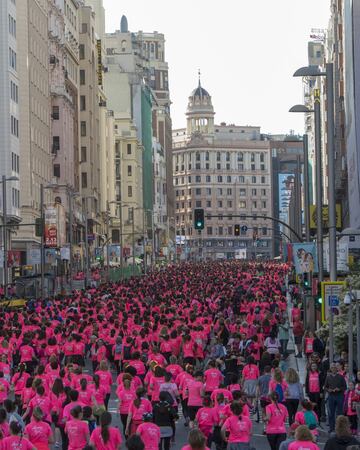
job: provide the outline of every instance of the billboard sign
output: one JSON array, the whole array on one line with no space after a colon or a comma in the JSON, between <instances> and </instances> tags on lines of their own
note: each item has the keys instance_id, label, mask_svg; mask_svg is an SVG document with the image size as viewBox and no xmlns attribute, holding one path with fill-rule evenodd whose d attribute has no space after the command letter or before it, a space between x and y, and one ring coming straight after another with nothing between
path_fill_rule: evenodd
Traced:
<instances>
[{"instance_id":1,"label":"billboard sign","mask_svg":"<svg viewBox=\"0 0 360 450\"><path fill-rule=\"evenodd\" d=\"M329 313L332 309L332 313L337 317L340 313L340 302L342 291L346 283L344 282L321 282L322 311L322 321L328 321Z\"/></svg>"},{"instance_id":2,"label":"billboard sign","mask_svg":"<svg viewBox=\"0 0 360 450\"><path fill-rule=\"evenodd\" d=\"M316 273L318 272L317 252L315 243L312 242L308 243L296 243L292 244L292 251L293 263L295 267L296 274L311 273L309 272Z\"/></svg>"},{"instance_id":3,"label":"billboard sign","mask_svg":"<svg viewBox=\"0 0 360 450\"><path fill-rule=\"evenodd\" d=\"M11 250L7 252L7 266L8 268L19 267L21 266L21 252L19 251L13 251Z\"/></svg>"},{"instance_id":4,"label":"billboard sign","mask_svg":"<svg viewBox=\"0 0 360 450\"><path fill-rule=\"evenodd\" d=\"M316 230L317 226L317 219L316 215L317 213L317 209L316 205L310 205L310 229L315 230ZM328 229L329 227L329 209L327 205L326 205L322 207L322 214L323 228ZM336 204L336 226L337 230L342 228L341 206L340 204Z\"/></svg>"},{"instance_id":5,"label":"billboard sign","mask_svg":"<svg viewBox=\"0 0 360 450\"><path fill-rule=\"evenodd\" d=\"M48 247L53 248L58 246L57 219L57 210L56 206L47 206L45 209L45 231L44 229L45 246Z\"/></svg>"},{"instance_id":6,"label":"billboard sign","mask_svg":"<svg viewBox=\"0 0 360 450\"><path fill-rule=\"evenodd\" d=\"M33 265L41 264L41 251L39 247L30 247L27 252L27 264L30 265L35 266Z\"/></svg>"}]
</instances>

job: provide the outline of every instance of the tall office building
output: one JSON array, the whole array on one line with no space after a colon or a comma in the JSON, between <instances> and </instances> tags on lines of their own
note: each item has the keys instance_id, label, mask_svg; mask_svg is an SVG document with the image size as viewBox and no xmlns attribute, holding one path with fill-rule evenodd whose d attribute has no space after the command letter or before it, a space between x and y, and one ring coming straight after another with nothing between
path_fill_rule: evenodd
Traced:
<instances>
[{"instance_id":1,"label":"tall office building","mask_svg":"<svg viewBox=\"0 0 360 450\"><path fill-rule=\"evenodd\" d=\"M199 257L214 259L232 258L239 255L266 259L272 257L272 222L263 216L271 216L272 208L270 143L261 139L260 128L256 127L229 125L223 123L216 125L214 121L215 114L210 94L202 87L199 79L199 86L190 94L187 111L187 129L173 130L173 175L175 194L175 213L178 249L181 248L182 259L195 259ZM205 228L199 234L193 227L193 211L196 207L205 210ZM234 224L242 226L239 236L234 236Z\"/></svg>"},{"instance_id":2,"label":"tall office building","mask_svg":"<svg viewBox=\"0 0 360 450\"><path fill-rule=\"evenodd\" d=\"M48 0L25 0L16 3L17 11L17 22L18 56L17 61L19 81L20 122L19 131L21 154L20 174L21 184L21 194L20 198L22 222L32 224L40 214L40 185L50 183L52 176L52 170L50 144L50 103L49 80L49 49L48 26ZM13 241L17 249L25 252L30 246L39 244L39 238L35 236L35 226L20 227Z\"/></svg>"},{"instance_id":3,"label":"tall office building","mask_svg":"<svg viewBox=\"0 0 360 450\"><path fill-rule=\"evenodd\" d=\"M18 29L18 22L16 1L12 0L0 1L0 90L1 94L0 111L0 177L5 177L7 178L20 176L20 150L19 135L20 131L19 114L19 80ZM20 187L21 185L19 181L10 181L6 183L6 213L8 216L8 222L16 223L20 221ZM4 207L3 196L1 196L0 210L3 219ZM1 243L1 255L3 255L3 233L1 233L0 241ZM10 230L7 231L7 241L11 235ZM3 273L3 263L0 266L0 272ZM0 185L2 189L4 185Z\"/></svg>"}]
</instances>

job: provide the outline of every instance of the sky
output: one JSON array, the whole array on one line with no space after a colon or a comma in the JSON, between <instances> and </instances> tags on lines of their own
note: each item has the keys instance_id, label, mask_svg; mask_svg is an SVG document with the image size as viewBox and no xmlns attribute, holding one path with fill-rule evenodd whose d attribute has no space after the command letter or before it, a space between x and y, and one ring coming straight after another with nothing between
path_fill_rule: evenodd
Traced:
<instances>
[{"instance_id":1,"label":"sky","mask_svg":"<svg viewBox=\"0 0 360 450\"><path fill-rule=\"evenodd\" d=\"M201 72L201 84L211 95L216 114L215 123L225 122L240 125L260 126L263 133L286 133L292 130L303 135L304 125L302 114L292 114L287 111L295 103L302 103L302 80L291 77L296 69L307 64L307 49L311 28L326 28L330 15L330 0L121 0L104 0L106 15L106 32L113 32L120 27L120 19L123 14L127 16L130 31L163 32L166 39L165 57L169 64L169 77L172 111L173 128L180 128L186 125L185 113L189 94L197 86L199 68Z\"/></svg>"}]
</instances>

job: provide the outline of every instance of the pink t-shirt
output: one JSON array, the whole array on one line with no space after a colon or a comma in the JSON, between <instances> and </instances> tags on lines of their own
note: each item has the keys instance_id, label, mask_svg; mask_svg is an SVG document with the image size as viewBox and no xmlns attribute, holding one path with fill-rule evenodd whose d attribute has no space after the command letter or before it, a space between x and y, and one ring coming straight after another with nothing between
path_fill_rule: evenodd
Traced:
<instances>
[{"instance_id":1,"label":"pink t-shirt","mask_svg":"<svg viewBox=\"0 0 360 450\"><path fill-rule=\"evenodd\" d=\"M308 441L293 441L295 442L291 442L288 447L288 450L319 450L319 448L315 443Z\"/></svg>"},{"instance_id":2,"label":"pink t-shirt","mask_svg":"<svg viewBox=\"0 0 360 450\"><path fill-rule=\"evenodd\" d=\"M189 380L187 384L188 394L188 406L202 406L202 396L201 396L203 389L203 383L200 381L193 380Z\"/></svg>"},{"instance_id":3,"label":"pink t-shirt","mask_svg":"<svg viewBox=\"0 0 360 450\"><path fill-rule=\"evenodd\" d=\"M254 364L248 364L243 368L242 375L245 381L246 380L254 380L258 378L260 374L259 373L259 367Z\"/></svg>"},{"instance_id":4,"label":"pink t-shirt","mask_svg":"<svg viewBox=\"0 0 360 450\"><path fill-rule=\"evenodd\" d=\"M140 436L143 441L145 446L145 450L158 450L161 436L160 428L153 423L146 422L148 423L143 423L138 426L136 433Z\"/></svg>"},{"instance_id":5,"label":"pink t-shirt","mask_svg":"<svg viewBox=\"0 0 360 450\"><path fill-rule=\"evenodd\" d=\"M38 422L32 420L25 428L25 433L28 437L30 441L35 447L39 444L48 444L49 439L52 435L51 428L48 423L42 421Z\"/></svg>"},{"instance_id":6,"label":"pink t-shirt","mask_svg":"<svg viewBox=\"0 0 360 450\"><path fill-rule=\"evenodd\" d=\"M319 393L320 391L320 387L319 374L316 370L315 372L310 371L309 374L308 378L309 384L309 392L312 393Z\"/></svg>"},{"instance_id":7,"label":"pink t-shirt","mask_svg":"<svg viewBox=\"0 0 360 450\"><path fill-rule=\"evenodd\" d=\"M108 427L109 433L109 439L105 444L101 435L101 428L99 427L94 430L91 435L90 441L97 450L118 450L118 449L122 442L122 438L120 433L118 429L113 427Z\"/></svg>"},{"instance_id":8,"label":"pink t-shirt","mask_svg":"<svg viewBox=\"0 0 360 450\"><path fill-rule=\"evenodd\" d=\"M0 446L1 450L31 450L34 448L30 441L27 439L23 437L19 436L14 436L12 435L1 440L0 442Z\"/></svg>"},{"instance_id":9,"label":"pink t-shirt","mask_svg":"<svg viewBox=\"0 0 360 450\"><path fill-rule=\"evenodd\" d=\"M119 410L120 414L128 414L130 407L131 404L136 397L135 391L132 389L127 390L122 388L123 389L119 389L121 386L117 389L117 395L120 401L120 403Z\"/></svg>"},{"instance_id":10,"label":"pink t-shirt","mask_svg":"<svg viewBox=\"0 0 360 450\"><path fill-rule=\"evenodd\" d=\"M196 422L198 423L199 429L203 432L206 437L210 437L209 436L212 430L212 427L217 424L217 417L216 413L213 408L209 407L202 407L204 408L200 408L196 415Z\"/></svg>"},{"instance_id":11,"label":"pink t-shirt","mask_svg":"<svg viewBox=\"0 0 360 450\"><path fill-rule=\"evenodd\" d=\"M69 441L69 445L68 450L82 450L87 443L86 437L89 434L89 430L87 422L76 419L73 419L66 422L65 427L65 431L68 436Z\"/></svg>"},{"instance_id":12,"label":"pink t-shirt","mask_svg":"<svg viewBox=\"0 0 360 450\"><path fill-rule=\"evenodd\" d=\"M288 412L285 406L281 404L271 404L265 407L266 415L271 417L270 418L266 426L266 434L277 434L286 433L285 423L288 416Z\"/></svg>"},{"instance_id":13,"label":"pink t-shirt","mask_svg":"<svg viewBox=\"0 0 360 450\"><path fill-rule=\"evenodd\" d=\"M138 408L136 408L133 401L130 405L129 412L132 416L132 420L142 420L145 413L152 413L152 407L151 403L148 399L142 398L140 402L140 404Z\"/></svg>"},{"instance_id":14,"label":"pink t-shirt","mask_svg":"<svg viewBox=\"0 0 360 450\"><path fill-rule=\"evenodd\" d=\"M246 416L242 416L241 419L234 415L225 420L223 427L229 432L228 443L234 443L241 442L246 443L250 442L251 436L252 427L252 423L250 419Z\"/></svg>"},{"instance_id":15,"label":"pink t-shirt","mask_svg":"<svg viewBox=\"0 0 360 450\"><path fill-rule=\"evenodd\" d=\"M219 370L215 368L210 368L212 369L209 369L204 372L205 386L205 391L207 392L211 392L218 388L223 379L223 375L222 374Z\"/></svg>"}]
</instances>

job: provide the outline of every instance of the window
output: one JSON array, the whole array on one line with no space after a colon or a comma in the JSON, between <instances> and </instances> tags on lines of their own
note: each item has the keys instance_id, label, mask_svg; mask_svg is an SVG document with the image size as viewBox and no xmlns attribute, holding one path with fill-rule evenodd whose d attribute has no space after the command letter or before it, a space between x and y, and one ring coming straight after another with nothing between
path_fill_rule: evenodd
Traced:
<instances>
[{"instance_id":1,"label":"window","mask_svg":"<svg viewBox=\"0 0 360 450\"><path fill-rule=\"evenodd\" d=\"M232 188L227 188L227 195L232 195Z\"/></svg>"},{"instance_id":2,"label":"window","mask_svg":"<svg viewBox=\"0 0 360 450\"><path fill-rule=\"evenodd\" d=\"M220 199L217 203L218 208L222 208L223 206L223 201L221 200Z\"/></svg>"},{"instance_id":3,"label":"window","mask_svg":"<svg viewBox=\"0 0 360 450\"><path fill-rule=\"evenodd\" d=\"M217 181L220 183L224 182L223 181L223 177L219 175L217 178Z\"/></svg>"},{"instance_id":4,"label":"window","mask_svg":"<svg viewBox=\"0 0 360 450\"><path fill-rule=\"evenodd\" d=\"M86 162L87 160L87 148L86 146L82 146L81 149L81 162Z\"/></svg>"},{"instance_id":5,"label":"window","mask_svg":"<svg viewBox=\"0 0 360 450\"><path fill-rule=\"evenodd\" d=\"M201 188L196 188L195 191L195 195L200 196L201 194Z\"/></svg>"},{"instance_id":6,"label":"window","mask_svg":"<svg viewBox=\"0 0 360 450\"><path fill-rule=\"evenodd\" d=\"M202 203L201 200L196 200L195 205L196 208L201 208L202 207Z\"/></svg>"},{"instance_id":7,"label":"window","mask_svg":"<svg viewBox=\"0 0 360 450\"><path fill-rule=\"evenodd\" d=\"M262 176L261 179L261 183L264 184L266 183L266 180L264 176Z\"/></svg>"},{"instance_id":8,"label":"window","mask_svg":"<svg viewBox=\"0 0 360 450\"><path fill-rule=\"evenodd\" d=\"M266 189L261 189L261 194L262 196L266 196Z\"/></svg>"},{"instance_id":9,"label":"window","mask_svg":"<svg viewBox=\"0 0 360 450\"><path fill-rule=\"evenodd\" d=\"M253 209L257 209L257 201L252 201L252 207Z\"/></svg>"},{"instance_id":10,"label":"window","mask_svg":"<svg viewBox=\"0 0 360 450\"><path fill-rule=\"evenodd\" d=\"M233 201L229 200L227 202L227 208L232 208L232 202Z\"/></svg>"},{"instance_id":11,"label":"window","mask_svg":"<svg viewBox=\"0 0 360 450\"><path fill-rule=\"evenodd\" d=\"M196 177L195 175L195 181L196 183L200 183L201 181L201 176L197 175Z\"/></svg>"},{"instance_id":12,"label":"window","mask_svg":"<svg viewBox=\"0 0 360 450\"><path fill-rule=\"evenodd\" d=\"M217 152L217 156L216 159L217 161L221 161L221 153L219 152Z\"/></svg>"},{"instance_id":13,"label":"window","mask_svg":"<svg viewBox=\"0 0 360 450\"><path fill-rule=\"evenodd\" d=\"M254 171L256 170L255 165L256 164L251 164L251 170Z\"/></svg>"},{"instance_id":14,"label":"window","mask_svg":"<svg viewBox=\"0 0 360 450\"><path fill-rule=\"evenodd\" d=\"M227 233L227 234L231 236L232 234L233 236L233 226L228 226Z\"/></svg>"},{"instance_id":15,"label":"window","mask_svg":"<svg viewBox=\"0 0 360 450\"><path fill-rule=\"evenodd\" d=\"M82 188L87 188L87 172L82 172L81 175L81 184Z\"/></svg>"},{"instance_id":16,"label":"window","mask_svg":"<svg viewBox=\"0 0 360 450\"><path fill-rule=\"evenodd\" d=\"M210 164L209 163L205 163L205 169L208 170L210 169Z\"/></svg>"},{"instance_id":17,"label":"window","mask_svg":"<svg viewBox=\"0 0 360 450\"><path fill-rule=\"evenodd\" d=\"M84 60L85 58L85 48L84 44L80 44L79 47L79 56L80 60Z\"/></svg>"},{"instance_id":18,"label":"window","mask_svg":"<svg viewBox=\"0 0 360 450\"><path fill-rule=\"evenodd\" d=\"M10 81L10 96L11 100L12 100L16 103L18 103L18 86L12 81Z\"/></svg>"},{"instance_id":19,"label":"window","mask_svg":"<svg viewBox=\"0 0 360 450\"><path fill-rule=\"evenodd\" d=\"M129 165L127 167L127 172L128 176L132 176L132 167L133 166Z\"/></svg>"},{"instance_id":20,"label":"window","mask_svg":"<svg viewBox=\"0 0 360 450\"><path fill-rule=\"evenodd\" d=\"M10 47L9 48L9 64L12 69L17 70L17 55L15 51Z\"/></svg>"},{"instance_id":21,"label":"window","mask_svg":"<svg viewBox=\"0 0 360 450\"><path fill-rule=\"evenodd\" d=\"M53 136L52 141L52 153L55 154L60 150L60 137L58 136Z\"/></svg>"},{"instance_id":22,"label":"window","mask_svg":"<svg viewBox=\"0 0 360 450\"><path fill-rule=\"evenodd\" d=\"M213 230L211 226L209 227L207 227L207 235L212 235L213 234Z\"/></svg>"},{"instance_id":23,"label":"window","mask_svg":"<svg viewBox=\"0 0 360 450\"><path fill-rule=\"evenodd\" d=\"M59 113L60 111L59 106L54 106L56 105L52 106L52 119L55 120L59 120Z\"/></svg>"},{"instance_id":24,"label":"window","mask_svg":"<svg viewBox=\"0 0 360 450\"><path fill-rule=\"evenodd\" d=\"M267 230L268 232L267 227L263 227L262 230L262 235L265 235L263 236L267 235Z\"/></svg>"},{"instance_id":25,"label":"window","mask_svg":"<svg viewBox=\"0 0 360 450\"><path fill-rule=\"evenodd\" d=\"M223 189L222 188L218 188L217 191L219 196L223 195Z\"/></svg>"},{"instance_id":26,"label":"window","mask_svg":"<svg viewBox=\"0 0 360 450\"><path fill-rule=\"evenodd\" d=\"M265 157L264 153L261 153L260 156L260 162L263 163L265 162Z\"/></svg>"},{"instance_id":27,"label":"window","mask_svg":"<svg viewBox=\"0 0 360 450\"><path fill-rule=\"evenodd\" d=\"M243 176L239 176L239 183L243 183L241 184L245 183L245 177Z\"/></svg>"},{"instance_id":28,"label":"window","mask_svg":"<svg viewBox=\"0 0 360 450\"><path fill-rule=\"evenodd\" d=\"M132 197L132 186L130 185L128 185L128 197Z\"/></svg>"},{"instance_id":29,"label":"window","mask_svg":"<svg viewBox=\"0 0 360 450\"><path fill-rule=\"evenodd\" d=\"M211 177L212 176L208 175L206 177L206 182L209 183L211 182Z\"/></svg>"},{"instance_id":30,"label":"window","mask_svg":"<svg viewBox=\"0 0 360 450\"><path fill-rule=\"evenodd\" d=\"M251 153L251 162L255 162L255 154L253 153Z\"/></svg>"},{"instance_id":31,"label":"window","mask_svg":"<svg viewBox=\"0 0 360 450\"><path fill-rule=\"evenodd\" d=\"M239 204L239 208L246 208L246 201L240 201Z\"/></svg>"},{"instance_id":32,"label":"window","mask_svg":"<svg viewBox=\"0 0 360 450\"><path fill-rule=\"evenodd\" d=\"M242 163L238 163L238 170L240 171L244 171L244 164Z\"/></svg>"},{"instance_id":33,"label":"window","mask_svg":"<svg viewBox=\"0 0 360 450\"><path fill-rule=\"evenodd\" d=\"M12 36L16 38L16 21L9 13L9 32Z\"/></svg>"},{"instance_id":34,"label":"window","mask_svg":"<svg viewBox=\"0 0 360 450\"><path fill-rule=\"evenodd\" d=\"M16 137L19 137L19 121L15 117L11 115L11 119L10 117L11 123L11 134Z\"/></svg>"},{"instance_id":35,"label":"window","mask_svg":"<svg viewBox=\"0 0 360 450\"><path fill-rule=\"evenodd\" d=\"M244 154L241 152L239 152L237 158L238 162L243 162L244 160Z\"/></svg>"},{"instance_id":36,"label":"window","mask_svg":"<svg viewBox=\"0 0 360 450\"><path fill-rule=\"evenodd\" d=\"M132 147L131 143L128 143L127 146L127 154L130 155L131 155L132 151Z\"/></svg>"},{"instance_id":37,"label":"window","mask_svg":"<svg viewBox=\"0 0 360 450\"><path fill-rule=\"evenodd\" d=\"M256 182L256 176L252 176L252 183L255 184Z\"/></svg>"},{"instance_id":38,"label":"window","mask_svg":"<svg viewBox=\"0 0 360 450\"><path fill-rule=\"evenodd\" d=\"M86 125L86 121L81 121L80 128L82 138L83 137L85 137L87 133Z\"/></svg>"},{"instance_id":39,"label":"window","mask_svg":"<svg viewBox=\"0 0 360 450\"><path fill-rule=\"evenodd\" d=\"M223 227L218 227L218 233L221 237L223 234Z\"/></svg>"},{"instance_id":40,"label":"window","mask_svg":"<svg viewBox=\"0 0 360 450\"><path fill-rule=\"evenodd\" d=\"M19 173L19 163L20 159L18 155L12 152L12 171Z\"/></svg>"},{"instance_id":41,"label":"window","mask_svg":"<svg viewBox=\"0 0 360 450\"><path fill-rule=\"evenodd\" d=\"M191 176L188 176L188 183L191 183L192 181L192 180Z\"/></svg>"},{"instance_id":42,"label":"window","mask_svg":"<svg viewBox=\"0 0 360 450\"><path fill-rule=\"evenodd\" d=\"M257 194L257 189L253 189L251 190L252 196L256 196Z\"/></svg>"},{"instance_id":43,"label":"window","mask_svg":"<svg viewBox=\"0 0 360 450\"><path fill-rule=\"evenodd\" d=\"M207 208L211 208L211 201L207 200L209 201L206 201L206 206Z\"/></svg>"},{"instance_id":44,"label":"window","mask_svg":"<svg viewBox=\"0 0 360 450\"><path fill-rule=\"evenodd\" d=\"M205 153L205 160L208 161L210 160L210 155L208 151Z\"/></svg>"},{"instance_id":45,"label":"window","mask_svg":"<svg viewBox=\"0 0 360 450\"><path fill-rule=\"evenodd\" d=\"M227 183L231 183L232 181L232 180L231 176L227 176Z\"/></svg>"},{"instance_id":46,"label":"window","mask_svg":"<svg viewBox=\"0 0 360 450\"><path fill-rule=\"evenodd\" d=\"M265 171L265 164L261 164L260 169L262 170L260 171Z\"/></svg>"},{"instance_id":47,"label":"window","mask_svg":"<svg viewBox=\"0 0 360 450\"><path fill-rule=\"evenodd\" d=\"M200 170L201 166L199 162L198 162L196 163L195 164L195 168L196 170Z\"/></svg>"},{"instance_id":48,"label":"window","mask_svg":"<svg viewBox=\"0 0 360 450\"><path fill-rule=\"evenodd\" d=\"M266 209L267 205L266 201L262 201L262 208L265 209Z\"/></svg>"},{"instance_id":49,"label":"window","mask_svg":"<svg viewBox=\"0 0 360 450\"><path fill-rule=\"evenodd\" d=\"M230 152L226 152L226 161L229 162L230 160Z\"/></svg>"},{"instance_id":50,"label":"window","mask_svg":"<svg viewBox=\"0 0 360 450\"><path fill-rule=\"evenodd\" d=\"M13 207L18 208L20 207L20 191L18 189L14 188L12 188L12 203Z\"/></svg>"},{"instance_id":51,"label":"window","mask_svg":"<svg viewBox=\"0 0 360 450\"><path fill-rule=\"evenodd\" d=\"M86 81L86 75L85 77L86 71L82 69L80 71L80 85L85 85Z\"/></svg>"},{"instance_id":52,"label":"window","mask_svg":"<svg viewBox=\"0 0 360 450\"><path fill-rule=\"evenodd\" d=\"M81 29L81 33L87 33L87 23L82 23Z\"/></svg>"},{"instance_id":53,"label":"window","mask_svg":"<svg viewBox=\"0 0 360 450\"><path fill-rule=\"evenodd\" d=\"M53 167L53 176L59 178L60 178L60 164L54 164Z\"/></svg>"},{"instance_id":54,"label":"window","mask_svg":"<svg viewBox=\"0 0 360 450\"><path fill-rule=\"evenodd\" d=\"M211 195L212 193L212 189L210 188L206 188L206 195Z\"/></svg>"},{"instance_id":55,"label":"window","mask_svg":"<svg viewBox=\"0 0 360 450\"><path fill-rule=\"evenodd\" d=\"M81 95L80 98L80 111L85 111L86 109L86 97L85 95Z\"/></svg>"},{"instance_id":56,"label":"window","mask_svg":"<svg viewBox=\"0 0 360 450\"><path fill-rule=\"evenodd\" d=\"M240 193L239 191L240 196L246 196L246 189L244 188L240 188Z\"/></svg>"},{"instance_id":57,"label":"window","mask_svg":"<svg viewBox=\"0 0 360 450\"><path fill-rule=\"evenodd\" d=\"M226 170L230 170L230 163L226 163Z\"/></svg>"},{"instance_id":58,"label":"window","mask_svg":"<svg viewBox=\"0 0 360 450\"><path fill-rule=\"evenodd\" d=\"M200 152L196 152L196 161L200 161Z\"/></svg>"}]
</instances>

